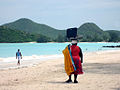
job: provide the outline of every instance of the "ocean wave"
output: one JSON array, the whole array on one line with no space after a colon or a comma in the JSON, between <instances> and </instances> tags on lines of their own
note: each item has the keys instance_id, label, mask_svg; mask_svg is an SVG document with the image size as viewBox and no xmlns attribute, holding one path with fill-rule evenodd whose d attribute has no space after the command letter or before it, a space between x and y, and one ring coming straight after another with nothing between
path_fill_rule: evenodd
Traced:
<instances>
[{"instance_id":1,"label":"ocean wave","mask_svg":"<svg viewBox=\"0 0 120 90\"><path fill-rule=\"evenodd\" d=\"M53 59L62 58L64 56L61 54L58 54L54 55L38 55L24 56L23 55L22 60L29 61L35 60L33 61L38 60L36 61L40 60L38 61L44 60L48 60ZM5 58L0 58L0 62L16 62L17 61L16 57L9 57Z\"/></svg>"}]
</instances>

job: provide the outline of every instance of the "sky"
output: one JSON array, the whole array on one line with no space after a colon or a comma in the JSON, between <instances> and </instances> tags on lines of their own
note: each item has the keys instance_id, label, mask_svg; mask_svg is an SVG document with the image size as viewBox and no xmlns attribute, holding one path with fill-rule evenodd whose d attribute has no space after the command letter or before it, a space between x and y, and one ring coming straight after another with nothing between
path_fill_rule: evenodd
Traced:
<instances>
[{"instance_id":1,"label":"sky","mask_svg":"<svg viewBox=\"0 0 120 90\"><path fill-rule=\"evenodd\" d=\"M21 18L27 18L33 20L33 21L41 24L45 24L54 28L62 30L65 29L73 27L79 27L83 24L89 22L95 23L97 25L102 29L105 30L120 30L120 0L0 0L0 25L11 22L15 21Z\"/></svg>"}]
</instances>

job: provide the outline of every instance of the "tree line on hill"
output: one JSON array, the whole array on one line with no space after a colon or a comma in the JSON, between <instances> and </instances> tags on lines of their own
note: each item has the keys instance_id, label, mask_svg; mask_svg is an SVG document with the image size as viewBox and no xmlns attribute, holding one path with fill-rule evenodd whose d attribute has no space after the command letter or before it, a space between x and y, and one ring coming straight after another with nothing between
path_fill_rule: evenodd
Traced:
<instances>
[{"instance_id":1,"label":"tree line on hill","mask_svg":"<svg viewBox=\"0 0 120 90\"><path fill-rule=\"evenodd\" d=\"M14 30L7 28L1 26L0 29L0 43L16 43L31 42L48 42L51 40L47 37L39 34L33 34L22 31Z\"/></svg>"},{"instance_id":2,"label":"tree line on hill","mask_svg":"<svg viewBox=\"0 0 120 90\"><path fill-rule=\"evenodd\" d=\"M0 25L0 43L6 42L7 43L11 43L28 42L40 42L38 43L47 42L66 42L68 41L66 37L66 30L58 30L51 27L43 24L39 24L34 22L33 21L28 19L23 18L21 19L20 19L14 22L2 25L1 27ZM104 42L102 41L109 42L120 42L120 31L114 30L103 31L103 30L99 28L96 24L92 23L86 23L82 25L78 28L78 35L82 35L84 37L79 41L86 42Z\"/></svg>"}]
</instances>

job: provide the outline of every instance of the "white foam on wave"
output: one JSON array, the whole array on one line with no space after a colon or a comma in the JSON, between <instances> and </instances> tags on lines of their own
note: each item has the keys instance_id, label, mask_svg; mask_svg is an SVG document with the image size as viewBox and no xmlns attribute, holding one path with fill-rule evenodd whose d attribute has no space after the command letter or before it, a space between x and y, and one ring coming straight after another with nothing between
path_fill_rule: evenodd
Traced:
<instances>
[{"instance_id":1,"label":"white foam on wave","mask_svg":"<svg viewBox=\"0 0 120 90\"><path fill-rule=\"evenodd\" d=\"M37 55L27 56L23 56L22 60L28 61L32 61L33 59L33 61L38 60L46 60L55 59L63 57L63 55L61 54L57 54L55 55ZM0 58L0 62L16 62L17 61L16 57L10 57L6 58Z\"/></svg>"}]
</instances>

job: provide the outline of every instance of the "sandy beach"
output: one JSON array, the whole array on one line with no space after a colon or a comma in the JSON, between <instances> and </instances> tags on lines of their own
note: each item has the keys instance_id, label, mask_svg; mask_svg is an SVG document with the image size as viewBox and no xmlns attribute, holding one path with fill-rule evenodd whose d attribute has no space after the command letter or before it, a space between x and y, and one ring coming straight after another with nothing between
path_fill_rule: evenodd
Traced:
<instances>
[{"instance_id":1,"label":"sandy beach","mask_svg":"<svg viewBox=\"0 0 120 90\"><path fill-rule=\"evenodd\" d=\"M79 83L76 84L72 83L65 83L65 82L68 78L68 77L65 72L64 67L64 58L62 57L54 60L50 60L42 61L40 63L33 66L25 67L19 67L11 69L1 70L0 71L0 90L63 90L61 89L68 90L120 90L120 50L113 50L111 51L103 51L88 53L84 53L84 60L83 67L84 73L83 75L79 75L78 78ZM72 75L72 80L74 79Z\"/></svg>"}]
</instances>

